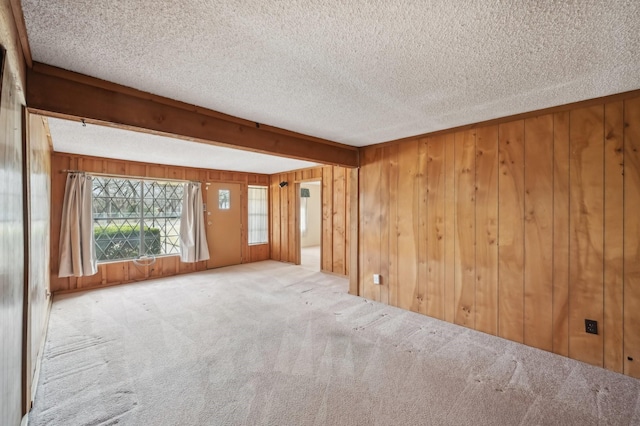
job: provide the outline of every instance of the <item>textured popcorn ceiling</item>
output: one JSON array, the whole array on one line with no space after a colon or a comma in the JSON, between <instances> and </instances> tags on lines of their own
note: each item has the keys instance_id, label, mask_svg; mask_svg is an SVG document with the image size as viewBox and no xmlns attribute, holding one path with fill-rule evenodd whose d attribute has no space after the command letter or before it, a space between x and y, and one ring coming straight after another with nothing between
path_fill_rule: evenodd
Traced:
<instances>
[{"instance_id":1,"label":"textured popcorn ceiling","mask_svg":"<svg viewBox=\"0 0 640 426\"><path fill-rule=\"evenodd\" d=\"M232 149L149 134L90 124L83 126L80 122L48 118L54 151L134 161L181 166L271 174L290 170L315 166L315 163Z\"/></svg>"},{"instance_id":2,"label":"textured popcorn ceiling","mask_svg":"<svg viewBox=\"0 0 640 426\"><path fill-rule=\"evenodd\" d=\"M30 44L35 60L266 124L357 146L376 143L533 110L640 88L640 0L519 1L515 0L460 1L444 0L419 1L267 0L152 0L126 1L22 0Z\"/></svg>"}]
</instances>

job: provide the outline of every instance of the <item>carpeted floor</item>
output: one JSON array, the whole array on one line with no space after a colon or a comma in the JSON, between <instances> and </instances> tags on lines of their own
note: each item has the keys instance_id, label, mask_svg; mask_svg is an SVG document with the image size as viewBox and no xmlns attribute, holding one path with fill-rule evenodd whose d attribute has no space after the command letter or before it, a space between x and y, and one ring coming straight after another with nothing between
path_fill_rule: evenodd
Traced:
<instances>
[{"instance_id":1,"label":"carpeted floor","mask_svg":"<svg viewBox=\"0 0 640 426\"><path fill-rule=\"evenodd\" d=\"M302 266L315 271L320 271L321 255L321 247L319 246L301 247L301 266Z\"/></svg>"},{"instance_id":2,"label":"carpeted floor","mask_svg":"<svg viewBox=\"0 0 640 426\"><path fill-rule=\"evenodd\" d=\"M346 294L347 280L296 266L270 261L56 297L52 308L48 334L34 408L30 415L30 425L412 425L603 425L640 424L640 381L529 347Z\"/></svg>"}]
</instances>

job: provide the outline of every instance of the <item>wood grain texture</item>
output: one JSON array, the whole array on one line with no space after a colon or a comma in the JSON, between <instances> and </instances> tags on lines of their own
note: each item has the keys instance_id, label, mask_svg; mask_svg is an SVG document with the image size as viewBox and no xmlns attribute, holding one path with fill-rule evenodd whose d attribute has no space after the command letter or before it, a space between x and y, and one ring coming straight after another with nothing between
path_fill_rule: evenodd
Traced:
<instances>
[{"instance_id":1,"label":"wood grain texture","mask_svg":"<svg viewBox=\"0 0 640 426\"><path fill-rule=\"evenodd\" d=\"M421 312L421 306L424 302L424 295L420 293L420 289L418 284L419 222L418 181L417 177L419 164L418 157L418 141L405 143L398 147L398 188L402 190L402 197L398 197L398 258L402 265L398 270L398 307L416 312Z\"/></svg>"},{"instance_id":2,"label":"wood grain texture","mask_svg":"<svg viewBox=\"0 0 640 426\"><path fill-rule=\"evenodd\" d=\"M381 158L381 170L377 197L380 208L380 260L379 273L381 276L381 284L378 286L380 294L379 301L388 304L389 300L390 240L390 203L384 201L390 192L390 178L389 155L389 150L384 148L379 150Z\"/></svg>"},{"instance_id":3,"label":"wood grain texture","mask_svg":"<svg viewBox=\"0 0 640 426\"><path fill-rule=\"evenodd\" d=\"M455 138L454 134L445 135L445 163L444 167L445 171L444 182L444 209L445 213L444 232L445 268L444 315L445 321L454 322L455 312L455 275L456 271L455 264L455 238L456 232L455 209L455 158L456 152L455 147Z\"/></svg>"},{"instance_id":4,"label":"wood grain texture","mask_svg":"<svg viewBox=\"0 0 640 426\"><path fill-rule=\"evenodd\" d=\"M346 178L347 168L336 167L333 174L332 203L331 202L332 220L333 225L332 228L333 233L332 240L332 264L330 270L339 274L346 275L346 244L347 237L345 228L346 222Z\"/></svg>"},{"instance_id":5,"label":"wood grain texture","mask_svg":"<svg viewBox=\"0 0 640 426\"><path fill-rule=\"evenodd\" d=\"M289 256L288 261L295 264L300 264L300 250L298 249L300 235L299 232L300 227L299 222L299 216L300 208L299 204L300 198L299 186L292 182L292 184L286 187L288 196L287 205L289 220L287 223L288 227L289 248Z\"/></svg>"},{"instance_id":6,"label":"wood grain texture","mask_svg":"<svg viewBox=\"0 0 640 426\"><path fill-rule=\"evenodd\" d=\"M624 369L623 322L623 302L624 234L624 142L623 138L624 130L623 101L605 104L604 119L604 265L604 298L603 305L604 321L603 325L604 353L604 368L621 373Z\"/></svg>"},{"instance_id":7,"label":"wood grain texture","mask_svg":"<svg viewBox=\"0 0 640 426\"><path fill-rule=\"evenodd\" d=\"M234 118L230 118L216 112L152 95L47 65L36 63L27 73L27 103L32 111L61 118L84 119L88 122L99 124L109 123L126 128L168 135L201 142L323 163L352 167L358 167L358 153L357 148L281 130L277 131L268 127Z\"/></svg>"},{"instance_id":8,"label":"wood grain texture","mask_svg":"<svg viewBox=\"0 0 640 426\"><path fill-rule=\"evenodd\" d=\"M398 238L399 234L398 211L398 203L399 191L398 184L399 174L398 151L398 146L390 146L384 149L385 157L387 160L387 166L389 178L389 191L388 195L389 211L389 219L388 223L389 227L389 269L386 289L388 292L388 303L393 306L398 306L399 274L399 268L401 265L401 260L398 256Z\"/></svg>"},{"instance_id":9,"label":"wood grain texture","mask_svg":"<svg viewBox=\"0 0 640 426\"><path fill-rule=\"evenodd\" d=\"M347 264L347 254L350 249L349 241L352 233L348 232L347 223L351 224L347 207L347 199L352 196L348 183L352 177L346 178L351 170L335 166L321 166L272 175L268 179L270 190L270 207L271 259L295 264L299 262L299 238L298 207L299 196L296 192L296 184L302 181L320 181L322 191L321 270L342 275L348 275L350 268ZM289 182L283 189L279 186L279 182ZM355 220L357 227L360 221Z\"/></svg>"},{"instance_id":10,"label":"wood grain texture","mask_svg":"<svg viewBox=\"0 0 640 426\"><path fill-rule=\"evenodd\" d=\"M26 390L22 383L22 361L24 282L24 234L23 197L25 193L23 186L23 140L22 105L17 87L17 82L7 62L4 68L4 73L0 73L1 85L0 116L0 167L3 178L0 194L0 267L0 339L0 414L0 424L13 425L20 424L24 409L23 395ZM11 48L9 44L5 60L9 61Z\"/></svg>"},{"instance_id":11,"label":"wood grain texture","mask_svg":"<svg viewBox=\"0 0 640 426\"><path fill-rule=\"evenodd\" d=\"M429 296L427 292L427 282L428 244L429 237L427 223L428 209L427 198L428 182L427 167L428 151L427 138L418 141L418 166L416 178L417 189L418 219L418 259L417 282L417 297L420 303L418 308L420 313L426 314Z\"/></svg>"},{"instance_id":12,"label":"wood grain texture","mask_svg":"<svg viewBox=\"0 0 640 426\"><path fill-rule=\"evenodd\" d=\"M499 125L499 217L499 313L498 336L518 342L523 342L524 326L524 220L524 120Z\"/></svg>"},{"instance_id":13,"label":"wood grain texture","mask_svg":"<svg viewBox=\"0 0 640 426\"><path fill-rule=\"evenodd\" d=\"M475 144L476 140L475 129L464 132L455 133L455 220L456 226L455 243L455 291L456 305L454 323L471 328L475 328L475 197Z\"/></svg>"},{"instance_id":14,"label":"wood grain texture","mask_svg":"<svg viewBox=\"0 0 640 426\"><path fill-rule=\"evenodd\" d=\"M331 270L333 263L333 253L332 249L333 245L333 210L332 206L333 196L332 186L333 182L333 168L329 167L322 167L322 221L323 225L322 238L322 254L321 259L322 269L329 271Z\"/></svg>"},{"instance_id":15,"label":"wood grain texture","mask_svg":"<svg viewBox=\"0 0 640 426\"><path fill-rule=\"evenodd\" d=\"M281 253L281 236L280 229L282 221L282 217L280 207L280 190L278 178L274 179L272 178L269 188L270 188L270 195L269 200L270 214L269 218L270 222L270 233L271 255L271 259L278 261L282 260Z\"/></svg>"},{"instance_id":16,"label":"wood grain texture","mask_svg":"<svg viewBox=\"0 0 640 426\"><path fill-rule=\"evenodd\" d=\"M553 294L552 318L553 324L553 352L565 356L569 355L568 346L569 339L568 322L569 296L569 157L570 150L569 145L569 112L554 113L554 155L553 178L554 182L553 197L554 208L553 221Z\"/></svg>"},{"instance_id":17,"label":"wood grain texture","mask_svg":"<svg viewBox=\"0 0 640 426\"><path fill-rule=\"evenodd\" d=\"M289 205L289 186L295 186L293 180L295 177L290 181L286 175L281 174L277 178L278 182L288 182L289 185L279 188L280 194L280 211L281 215L280 232L280 237L281 245L280 249L281 257L280 261L287 262L292 262L290 255L291 252L295 252L295 240L289 238L289 223L295 219L290 216ZM281 219L286 218L286 221Z\"/></svg>"},{"instance_id":18,"label":"wood grain texture","mask_svg":"<svg viewBox=\"0 0 640 426\"><path fill-rule=\"evenodd\" d=\"M475 131L474 177L467 180L464 172L472 162L465 155L465 132L442 132L426 139L414 138L405 142L363 148L369 172L373 163L379 164L380 172L360 174L360 187L374 186L370 203L360 193L361 226L369 208L380 215L380 227L373 227L374 237L366 235L371 230L360 228L359 251L380 254L379 270L388 270L388 287L382 286L381 301L388 289L388 304L422 312L419 297L426 301L426 314L452 322L460 322L459 310L463 299L475 300L474 328L526 344L639 377L640 339L636 331L640 318L640 267L640 220L637 211L640 201L640 98L625 98L585 108L544 114L470 130ZM465 294L462 258L474 260L473 290ZM584 318L598 320L600 335L587 335L584 331ZM422 261L426 258L426 286L421 291ZM470 239L464 231L473 218L476 224ZM475 194L475 213L464 203Z\"/></svg>"},{"instance_id":19,"label":"wood grain texture","mask_svg":"<svg viewBox=\"0 0 640 426\"><path fill-rule=\"evenodd\" d=\"M380 273L380 208L379 191L380 175L381 171L380 150L371 150L366 152L362 158L363 164L361 169L364 181L360 189L362 194L364 215L362 225L364 233L363 259L364 258L362 274L364 292L363 296L368 299L380 301L380 285L373 285L372 275Z\"/></svg>"},{"instance_id":20,"label":"wood grain texture","mask_svg":"<svg viewBox=\"0 0 640 426\"><path fill-rule=\"evenodd\" d=\"M444 203L445 181L444 165L446 137L438 136L428 140L427 179L427 207L426 218L428 238L427 245L427 272L426 283L427 305L427 315L440 319L444 319L445 267L444 237L445 233L444 225L445 221Z\"/></svg>"},{"instance_id":21,"label":"wood grain texture","mask_svg":"<svg viewBox=\"0 0 640 426\"><path fill-rule=\"evenodd\" d=\"M496 335L498 331L498 126L490 126L477 129L476 134L476 275L476 302L475 319L476 329L483 332Z\"/></svg>"},{"instance_id":22,"label":"wood grain texture","mask_svg":"<svg viewBox=\"0 0 640 426\"><path fill-rule=\"evenodd\" d=\"M570 244L569 331L569 357L598 366L603 366L603 341L602 334L586 334L585 329L585 319L597 320L599 324L603 324L603 221L604 217L603 204L604 195L603 176L603 117L604 109L602 105L588 108L576 110L570 113Z\"/></svg>"},{"instance_id":23,"label":"wood grain texture","mask_svg":"<svg viewBox=\"0 0 640 426\"><path fill-rule=\"evenodd\" d=\"M78 279L72 278L58 278L59 233L61 220L61 202L54 201L64 199L64 188L67 174L61 170L79 170L98 173L112 173L132 177L148 177L172 179L187 179L198 180L202 182L213 181L239 183L243 192L242 203L246 204L247 183L251 180L252 184L269 186L270 179L268 175L231 172L170 166L114 160L94 157L85 157L72 154L54 153L51 157L51 198L50 245L51 251L49 276L51 291L56 292L78 289L85 289L126 283L154 278L198 271L206 269L206 262L198 262L194 265L181 263L177 256L157 258L156 265L150 268L138 267L130 261L98 264L98 274ZM251 261L252 256L245 238L242 247L243 263ZM246 235L246 220L242 220L243 228L241 232ZM255 260L262 260L263 256L254 254ZM274 196L272 188L270 197ZM246 212L246 205L242 210Z\"/></svg>"},{"instance_id":24,"label":"wood grain texture","mask_svg":"<svg viewBox=\"0 0 640 426\"><path fill-rule=\"evenodd\" d=\"M549 248L553 246L553 115L546 115L525 120L525 192L524 251L525 255L524 266L524 344L550 351L553 347L553 311L547 308L553 304L553 252Z\"/></svg>"},{"instance_id":25,"label":"wood grain texture","mask_svg":"<svg viewBox=\"0 0 640 426\"><path fill-rule=\"evenodd\" d=\"M624 106L624 245L624 373L640 379L640 334L637 329L640 322L640 217L637 210L640 205L640 97L632 100L625 101Z\"/></svg>"},{"instance_id":26,"label":"wood grain texture","mask_svg":"<svg viewBox=\"0 0 640 426\"><path fill-rule=\"evenodd\" d=\"M360 295L359 290L359 242L359 204L358 200L359 196L359 168L348 169L349 177L348 196L349 206L347 210L349 235L348 237L351 244L347 244L349 256L348 268L349 278L349 293L353 295Z\"/></svg>"}]
</instances>

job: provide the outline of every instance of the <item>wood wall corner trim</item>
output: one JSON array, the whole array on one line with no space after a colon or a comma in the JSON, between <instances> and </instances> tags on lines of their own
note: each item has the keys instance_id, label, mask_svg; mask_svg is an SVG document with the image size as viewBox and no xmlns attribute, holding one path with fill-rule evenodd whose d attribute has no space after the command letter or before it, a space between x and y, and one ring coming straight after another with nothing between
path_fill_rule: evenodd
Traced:
<instances>
[{"instance_id":1,"label":"wood wall corner trim","mask_svg":"<svg viewBox=\"0 0 640 426\"><path fill-rule=\"evenodd\" d=\"M33 61L27 34L23 11L20 0L10 0L10 3L18 36L22 50L23 56L26 64L30 69L33 65Z\"/></svg>"}]
</instances>

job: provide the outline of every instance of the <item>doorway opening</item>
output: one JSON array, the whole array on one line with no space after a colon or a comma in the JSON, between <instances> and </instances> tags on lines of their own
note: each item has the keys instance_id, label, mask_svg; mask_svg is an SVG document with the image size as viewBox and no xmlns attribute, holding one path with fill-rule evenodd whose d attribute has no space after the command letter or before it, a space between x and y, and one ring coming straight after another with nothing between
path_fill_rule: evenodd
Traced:
<instances>
[{"instance_id":1,"label":"doorway opening","mask_svg":"<svg viewBox=\"0 0 640 426\"><path fill-rule=\"evenodd\" d=\"M299 238L300 255L299 257L301 266L316 271L321 271L321 250L322 228L322 208L321 185L321 181L306 181L299 184Z\"/></svg>"}]
</instances>

